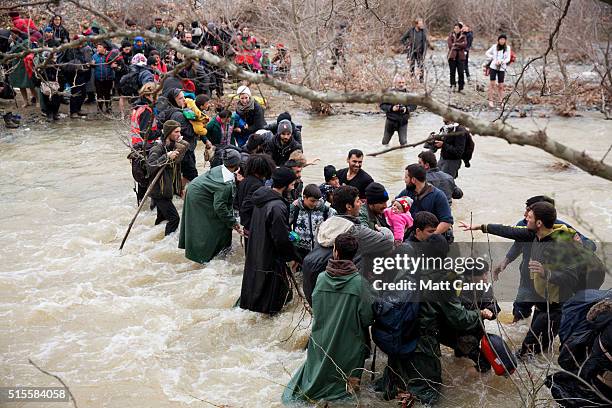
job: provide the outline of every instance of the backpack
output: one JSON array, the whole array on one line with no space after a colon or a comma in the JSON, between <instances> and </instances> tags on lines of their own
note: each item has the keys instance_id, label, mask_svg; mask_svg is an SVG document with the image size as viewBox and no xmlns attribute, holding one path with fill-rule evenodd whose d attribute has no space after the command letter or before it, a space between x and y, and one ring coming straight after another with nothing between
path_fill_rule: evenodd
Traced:
<instances>
[{"instance_id":1,"label":"backpack","mask_svg":"<svg viewBox=\"0 0 612 408\"><path fill-rule=\"evenodd\" d=\"M510 54L510 59L507 65L510 65L516 61L516 57L517 58L515 53L514 50L511 49Z\"/></svg>"},{"instance_id":2,"label":"backpack","mask_svg":"<svg viewBox=\"0 0 612 408\"><path fill-rule=\"evenodd\" d=\"M417 298L418 295L416 291L400 291L399 296L392 292L387 292L374 302L373 309L375 319L372 329L372 338L375 344L385 353L389 356L401 357L410 354L415 350L418 338L418 331L417 318L419 311L419 302Z\"/></svg>"},{"instance_id":3,"label":"backpack","mask_svg":"<svg viewBox=\"0 0 612 408\"><path fill-rule=\"evenodd\" d=\"M128 159L131 161L132 175L136 182L142 185L147 185L149 182L149 177L148 170L146 164L146 157L147 153L144 147L144 143L141 142L134 145L133 148L137 152L132 152L128 155Z\"/></svg>"},{"instance_id":4,"label":"backpack","mask_svg":"<svg viewBox=\"0 0 612 408\"><path fill-rule=\"evenodd\" d=\"M137 96L140 87L139 78L139 72L134 70L121 77L119 84L119 90L123 96Z\"/></svg>"},{"instance_id":5,"label":"backpack","mask_svg":"<svg viewBox=\"0 0 612 408\"><path fill-rule=\"evenodd\" d=\"M472 158L475 146L475 144L472 135L469 131L466 130L466 142L463 154L461 158L464 162L465 163L465 167L467 168L471 167L470 161Z\"/></svg>"}]
</instances>

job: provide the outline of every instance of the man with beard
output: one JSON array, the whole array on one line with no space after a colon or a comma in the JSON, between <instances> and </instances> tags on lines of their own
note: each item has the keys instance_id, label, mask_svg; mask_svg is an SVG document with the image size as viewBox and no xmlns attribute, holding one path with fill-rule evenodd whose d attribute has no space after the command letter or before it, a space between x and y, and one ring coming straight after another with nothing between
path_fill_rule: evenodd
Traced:
<instances>
[{"instance_id":1,"label":"man with beard","mask_svg":"<svg viewBox=\"0 0 612 408\"><path fill-rule=\"evenodd\" d=\"M264 152L270 155L278 167L284 164L289 160L290 153L296 150L302 150L302 146L292 138L292 126L290 120L282 120L278 125L276 136L268 142L264 148Z\"/></svg>"},{"instance_id":2,"label":"man with beard","mask_svg":"<svg viewBox=\"0 0 612 408\"><path fill-rule=\"evenodd\" d=\"M338 178L341 186L344 185L353 186L359 190L359 199L366 200L365 190L368 185L374 181L370 175L362 169L363 159L364 153L358 149L351 149L348 153L347 159L348 167L340 170L337 173Z\"/></svg>"},{"instance_id":3,"label":"man with beard","mask_svg":"<svg viewBox=\"0 0 612 408\"><path fill-rule=\"evenodd\" d=\"M588 259L578 250L582 245L576 242L579 238L574 230L564 226L555 226L557 214L554 206L547 202L536 202L528 208L526 228L494 224L473 225L460 223L464 231L476 230L511 239L532 243L531 256L528 264L530 275L535 291L543 301L536 304L530 328L517 355L522 357L528 354L537 354L548 349L552 346L554 338L558 333L563 303L581 289L585 289Z\"/></svg>"},{"instance_id":4,"label":"man with beard","mask_svg":"<svg viewBox=\"0 0 612 408\"><path fill-rule=\"evenodd\" d=\"M382 145L388 145L394 133L397 131L399 137L400 145L404 145L407 144L407 128L409 116L409 112L416 110L416 105L406 105L386 103L385 102L380 104L380 109L385 112L386 116L384 135L382 141ZM394 87L390 91L397 92L402 92L407 93L406 80L403 76L397 75L394 81Z\"/></svg>"},{"instance_id":5,"label":"man with beard","mask_svg":"<svg viewBox=\"0 0 612 408\"><path fill-rule=\"evenodd\" d=\"M297 262L301 261L289 237L290 230L288 225L289 211L289 204L283 197L286 192L294 188L296 177L293 171L285 167L279 167L272 175L273 184L271 188L265 186L260 188L253 193L252 200L254 207L251 219L248 245L241 291L240 308L273 315L281 311L286 302L292 298L288 278L287 262L292 262L291 268L293 272L297 267Z\"/></svg>"},{"instance_id":6,"label":"man with beard","mask_svg":"<svg viewBox=\"0 0 612 408\"><path fill-rule=\"evenodd\" d=\"M406 188L399 193L397 197L407 196L414 200L409 211L414 219L417 214L422 211L427 211L435 215L439 222L435 232L444 236L451 244L453 240L452 227L454 220L446 196L443 191L435 187L426 181L426 172L422 165L416 164L411 164L405 168L405 176Z\"/></svg>"}]
</instances>

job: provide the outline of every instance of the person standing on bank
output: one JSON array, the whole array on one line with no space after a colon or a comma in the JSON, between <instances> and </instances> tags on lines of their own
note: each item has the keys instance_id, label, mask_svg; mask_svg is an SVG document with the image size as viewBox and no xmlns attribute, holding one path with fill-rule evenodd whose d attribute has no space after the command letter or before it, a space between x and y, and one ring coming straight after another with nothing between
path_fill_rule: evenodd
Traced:
<instances>
[{"instance_id":1,"label":"person standing on bank","mask_svg":"<svg viewBox=\"0 0 612 408\"><path fill-rule=\"evenodd\" d=\"M415 64L418 70L419 81L422 82L424 77L423 64L427 48L434 49L429 43L426 27L425 29L423 19L419 18L414 21L414 27L410 28L402 37L400 40L402 44L406 47L406 51L409 62L411 75L415 76Z\"/></svg>"},{"instance_id":2,"label":"person standing on bank","mask_svg":"<svg viewBox=\"0 0 612 408\"><path fill-rule=\"evenodd\" d=\"M340 170L337 173L340 185L347 185L355 187L359 190L359 196L361 200L365 200L366 198L365 190L368 185L374 181L370 175L362 169L363 159L364 155L362 151L358 149L351 149L348 153L347 159L348 167Z\"/></svg>"},{"instance_id":3,"label":"person standing on bank","mask_svg":"<svg viewBox=\"0 0 612 408\"><path fill-rule=\"evenodd\" d=\"M399 137L400 145L404 145L407 144L407 127L409 115L409 112L416 110L416 105L406 105L386 103L381 103L380 108L386 113L386 117L384 135L382 141L382 145L388 145L394 133L397 131ZM394 87L389 91L407 93L406 80L402 75L397 75L394 79Z\"/></svg>"},{"instance_id":4,"label":"person standing on bank","mask_svg":"<svg viewBox=\"0 0 612 408\"><path fill-rule=\"evenodd\" d=\"M234 215L232 206L235 188L235 173L239 168L241 157L240 153L234 150L229 149L224 152L223 165L214 167L206 173L195 178L187 187L183 209L183 220L181 227L178 247L185 250L185 257L195 262L202 263L208 262L225 249L231 247L232 235L232 229L241 232L240 226Z\"/></svg>"},{"instance_id":5,"label":"person standing on bank","mask_svg":"<svg viewBox=\"0 0 612 408\"><path fill-rule=\"evenodd\" d=\"M497 43L487 50L486 55L491 61L488 67L489 71L490 83L488 93L489 105L490 109L495 107L495 102L502 103L504 91L504 82L507 65L510 61L511 57L511 49L509 45L507 45L507 38L505 34L501 34L498 38Z\"/></svg>"},{"instance_id":6,"label":"person standing on bank","mask_svg":"<svg viewBox=\"0 0 612 408\"><path fill-rule=\"evenodd\" d=\"M464 67L465 77L468 82L470 82L469 63L469 53L471 49L473 42L473 33L470 26L464 23L462 30L463 34L465 32L467 44L465 50L465 56Z\"/></svg>"},{"instance_id":7,"label":"person standing on bank","mask_svg":"<svg viewBox=\"0 0 612 408\"><path fill-rule=\"evenodd\" d=\"M453 30L448 36L447 41L449 51L448 54L448 59L450 71L450 87L452 91L462 92L464 85L464 72L465 50L467 46L467 39L465 34L461 31L463 27L461 23L455 23ZM457 84L456 79L456 73L458 77L458 88L456 88Z\"/></svg>"},{"instance_id":8,"label":"person standing on bank","mask_svg":"<svg viewBox=\"0 0 612 408\"><path fill-rule=\"evenodd\" d=\"M251 219L248 245L241 290L240 308L273 315L281 311L286 302L291 300L291 292L288 278L287 262L291 262L292 271L297 270L297 262L302 262L289 237L289 203L283 198L286 192L294 188L296 176L293 171L285 167L278 167L272 175L273 184L271 188L265 186L260 188L253 193L252 200L255 206Z\"/></svg>"},{"instance_id":9,"label":"person standing on bank","mask_svg":"<svg viewBox=\"0 0 612 408\"><path fill-rule=\"evenodd\" d=\"M157 217L155 222L155 226L167 219L165 230L166 236L173 232L178 228L180 220L179 215L172 201L174 195L180 195L182 188L180 173L181 160L188 148L188 143L182 140L180 124L173 120L169 120L164 123L163 130L163 138L162 143L153 145L147 159L147 166L153 179L158 171L163 172L153 188L150 196L155 200L157 211Z\"/></svg>"}]
</instances>

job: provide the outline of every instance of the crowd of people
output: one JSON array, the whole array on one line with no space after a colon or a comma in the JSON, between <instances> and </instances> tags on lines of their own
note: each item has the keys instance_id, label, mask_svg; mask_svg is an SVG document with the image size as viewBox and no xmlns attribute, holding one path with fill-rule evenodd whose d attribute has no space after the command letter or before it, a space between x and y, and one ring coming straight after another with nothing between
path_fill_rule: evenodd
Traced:
<instances>
[{"instance_id":1,"label":"crowd of people","mask_svg":"<svg viewBox=\"0 0 612 408\"><path fill-rule=\"evenodd\" d=\"M231 252L232 242L238 234L244 242L245 257L241 293L237 307L274 317L291 301L301 301L312 310L313 321L304 364L294 373L282 396L284 402L349 399L358 390L366 360L376 345L388 355L387 366L374 386L383 398L434 404L442 394L441 344L451 347L457 356L472 359L476 373L494 369L509 376L517 366L517 358L529 363L528 357L550 350L557 335L561 337L562 352L582 352L560 364L582 382L554 372L549 382L555 398L567 407L579 396L598 402L611 399L612 293L599 290L606 270L595 254L595 243L558 218L553 199L542 195L527 199L523 218L516 226L459 224L463 230L478 230L516 241L502 263L491 270L495 278L521 254L519 289L512 313L516 322L532 316L529 330L516 354L485 332L484 320L494 320L500 311L492 291L442 291L439 297L415 299L405 290L393 301L371 290L372 277L365 265L372 256L406 254L446 259L454 239L453 200L462 199L463 192L456 183L462 163L468 168L475 146L468 128L448 121L430 137L417 161L404 167L405 188L393 196L364 169L364 153L358 149L348 150L345 168L325 164L320 184L303 184L302 169L319 161L305 159L302 128L287 111L267 123L264 106L244 83L237 88L235 104L216 111L210 104L211 91L223 94L222 81L211 80L216 73L202 61L192 63L179 74L169 72L182 57L160 43L149 43L141 36L117 46L105 41L70 49L53 57L65 62L60 70L20 60L29 81L19 85L25 101L37 78L41 78L39 97L50 120L56 120L60 101L41 89L55 83L61 88L70 83L70 112L77 117L92 80L99 111L111 112L113 88L124 98L137 96L130 115L130 160L137 201L141 203L150 187L151 209L157 211L155 225L165 222L165 235L178 231L178 246L189 260L203 264ZM157 17L150 31L177 37L187 48L210 47L212 51L226 56L232 47L237 63L259 72L278 62L277 70L288 75L291 63L287 55L264 62L265 53L247 27L242 27L233 39L225 25L179 23L171 30ZM32 20L13 15L12 52L23 48L25 41L49 45L68 42L71 38L58 15L40 31ZM456 24L448 40L452 87L458 74L458 91L463 90L469 47L466 25ZM383 103L380 107L386 116L383 145L398 131L400 144L407 143L408 116L416 107ZM422 19L402 39L409 46L410 70L421 79L428 40ZM490 265L480 265L461 275L444 268L421 271L410 279L444 282L457 278L472 282L486 281ZM491 79L503 83L509 50L503 35L488 52ZM209 170L198 174L196 148L201 140ZM100 31L97 25L83 22L80 35L87 36ZM406 77L395 77L394 91L406 92ZM573 326L578 308L590 324ZM406 271L396 270L388 278L392 281L404 279ZM173 202L178 196L184 201L180 215Z\"/></svg>"},{"instance_id":2,"label":"crowd of people","mask_svg":"<svg viewBox=\"0 0 612 408\"><path fill-rule=\"evenodd\" d=\"M453 92L463 92L466 79L470 82L469 57L474 38L474 34L470 26L461 22L456 22L447 38L447 45L448 49L447 58L449 68L450 80L449 88ZM493 108L502 103L504 96L504 87L505 75L510 64L514 62L516 57L507 41L506 34L500 34L496 43L485 52L486 60L483 66L484 75L489 78L488 101L489 107ZM405 48L411 75L417 77L421 83L424 79L424 65L427 49L433 50L434 48L429 40L428 32L421 18L414 20L414 25L404 33L400 40Z\"/></svg>"},{"instance_id":3,"label":"crowd of people","mask_svg":"<svg viewBox=\"0 0 612 408\"><path fill-rule=\"evenodd\" d=\"M88 116L82 110L83 104L97 103L98 112L112 115L112 100L118 98L120 114L123 118L129 101L138 97L138 91L144 83L156 81L172 71L187 58L168 47L164 41L147 41L142 35L131 39L125 38L118 44L109 40L87 41L77 46L51 55L47 52L16 59L4 66L3 72L9 73L1 78L0 98L13 99L15 87L20 91L24 107L38 103L49 122L60 119L59 110L62 103L69 104L69 118L83 118ZM125 21L126 27L133 30L146 29L154 33L177 38L183 46L192 49L203 49L221 57L228 58L247 70L288 78L291 73L291 55L283 43L273 44L258 40L246 25L228 25L227 21L201 23L194 20L189 26L179 21L173 29L158 16L150 27L140 27L130 19ZM71 34L59 14L37 25L32 18L23 17L16 10L9 13L13 27L9 30L0 29L0 53L18 53L32 48L47 47L53 48L81 38L94 36L106 32L96 21L82 20L76 34ZM194 93L220 97L224 95L224 81L228 77L226 72L207 63L203 60L196 60L171 75L184 81L191 81L188 90ZM15 127L11 117L6 116L5 123L10 129Z\"/></svg>"}]
</instances>

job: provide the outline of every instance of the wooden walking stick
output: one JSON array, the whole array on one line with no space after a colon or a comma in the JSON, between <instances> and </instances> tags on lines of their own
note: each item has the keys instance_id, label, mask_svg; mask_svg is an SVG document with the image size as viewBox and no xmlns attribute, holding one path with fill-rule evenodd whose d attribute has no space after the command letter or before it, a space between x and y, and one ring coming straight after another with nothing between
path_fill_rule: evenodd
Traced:
<instances>
[{"instance_id":1,"label":"wooden walking stick","mask_svg":"<svg viewBox=\"0 0 612 408\"><path fill-rule=\"evenodd\" d=\"M127 230L124 236L119 249L121 251L125 243L133 225L147 198L150 194L154 186L157 182L168 164L164 164L159 170L154 178L149 185L143 197L137 210L128 226Z\"/></svg>"}]
</instances>

